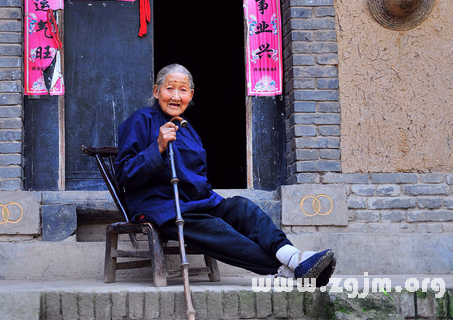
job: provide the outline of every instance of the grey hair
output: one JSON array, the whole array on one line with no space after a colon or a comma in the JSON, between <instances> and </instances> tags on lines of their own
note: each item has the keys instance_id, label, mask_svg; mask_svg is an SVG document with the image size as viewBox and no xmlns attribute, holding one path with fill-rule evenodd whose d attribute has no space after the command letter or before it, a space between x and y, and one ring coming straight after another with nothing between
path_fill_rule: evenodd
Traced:
<instances>
[{"instance_id":1,"label":"grey hair","mask_svg":"<svg viewBox=\"0 0 453 320\"><path fill-rule=\"evenodd\" d=\"M194 83L192 74L188 71L188 69L183 66L179 64L171 64L162 68L158 73L154 85L157 85L159 91L166 78L169 74L178 73L184 74L188 78L189 82L189 86L191 90L194 90ZM153 94L147 101L150 106L154 106L157 100L154 96ZM192 100L189 104L189 107L192 103Z\"/></svg>"}]
</instances>

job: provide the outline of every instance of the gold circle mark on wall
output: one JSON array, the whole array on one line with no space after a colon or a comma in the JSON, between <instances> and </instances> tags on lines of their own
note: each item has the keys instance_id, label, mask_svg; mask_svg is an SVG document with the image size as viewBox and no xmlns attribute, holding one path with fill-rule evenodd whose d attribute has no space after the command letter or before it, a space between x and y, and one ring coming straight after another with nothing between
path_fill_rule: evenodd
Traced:
<instances>
[{"instance_id":1,"label":"gold circle mark on wall","mask_svg":"<svg viewBox=\"0 0 453 320\"><path fill-rule=\"evenodd\" d=\"M318 215L328 215L332 212L333 208L333 203L332 199L328 196L323 194L319 194L321 195L313 196L309 195L304 197L300 203L300 207L305 216L312 217ZM314 212L313 214L307 213L304 208L304 202L308 199L313 199L312 203L312 207ZM330 208L327 210L323 212L322 209L322 205L320 200L321 198L325 198L329 200L330 204Z\"/></svg>"},{"instance_id":2,"label":"gold circle mark on wall","mask_svg":"<svg viewBox=\"0 0 453 320\"><path fill-rule=\"evenodd\" d=\"M23 209L18 203L14 202L10 202L10 203L5 204L7 205L0 204L2 220L0 220L0 225L10 223L12 224L17 223L22 219L23 215ZM20 210L20 217L15 220L11 220L10 217L10 209L8 209L14 206L17 206Z\"/></svg>"}]
</instances>

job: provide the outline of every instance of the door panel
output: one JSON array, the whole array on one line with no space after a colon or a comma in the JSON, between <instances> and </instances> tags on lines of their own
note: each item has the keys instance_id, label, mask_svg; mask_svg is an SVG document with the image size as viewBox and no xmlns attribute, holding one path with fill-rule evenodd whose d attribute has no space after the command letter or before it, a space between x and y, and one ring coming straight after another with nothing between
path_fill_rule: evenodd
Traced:
<instances>
[{"instance_id":1,"label":"door panel","mask_svg":"<svg viewBox=\"0 0 453 320\"><path fill-rule=\"evenodd\" d=\"M66 157L66 190L96 190L104 188L95 161L81 152L81 144L98 147L117 145L117 128L132 112L145 106L145 101L152 95L153 69L153 41L152 22L148 26L148 34L142 38L138 37L139 23L139 1L132 2L110 1L65 1L65 36L65 79L66 93L65 97Z\"/></svg>"}]
</instances>

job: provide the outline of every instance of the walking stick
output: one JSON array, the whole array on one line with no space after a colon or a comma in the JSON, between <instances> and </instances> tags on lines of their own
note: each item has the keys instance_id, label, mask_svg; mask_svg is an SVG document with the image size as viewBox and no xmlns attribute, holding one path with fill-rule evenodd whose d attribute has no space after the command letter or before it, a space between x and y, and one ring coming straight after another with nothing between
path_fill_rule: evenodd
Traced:
<instances>
[{"instance_id":1,"label":"walking stick","mask_svg":"<svg viewBox=\"0 0 453 320\"><path fill-rule=\"evenodd\" d=\"M184 238L183 231L184 219L183 221L180 208L179 197L178 184L179 180L177 179L175 165L173 147L173 141L170 141L168 144L170 164L171 165L172 177L171 182L173 186L175 204L176 216L176 224L178 228L179 245L180 251L181 263L181 267L183 275L184 290L186 303L187 316L189 320L195 320L195 311L193 307L190 288L189 281L189 264L186 257ZM173 122L176 120L180 121L180 125L183 127L187 126L188 122L180 117L175 117L170 120Z\"/></svg>"}]
</instances>

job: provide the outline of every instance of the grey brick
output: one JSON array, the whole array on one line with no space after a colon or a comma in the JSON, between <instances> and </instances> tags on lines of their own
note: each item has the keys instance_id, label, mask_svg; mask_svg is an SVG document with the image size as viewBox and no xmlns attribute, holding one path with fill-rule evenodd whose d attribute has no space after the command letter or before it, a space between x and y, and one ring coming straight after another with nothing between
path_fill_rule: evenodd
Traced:
<instances>
[{"instance_id":1,"label":"grey brick","mask_svg":"<svg viewBox=\"0 0 453 320\"><path fill-rule=\"evenodd\" d=\"M22 25L21 21L9 20L0 20L0 32L6 31L7 32L21 32Z\"/></svg>"},{"instance_id":2,"label":"grey brick","mask_svg":"<svg viewBox=\"0 0 453 320\"><path fill-rule=\"evenodd\" d=\"M127 308L128 291L122 291L118 292L112 292L111 297L111 306L112 318L115 319L121 319L126 318L130 315L127 314ZM67 318L70 319L77 319L75 318Z\"/></svg>"},{"instance_id":3,"label":"grey brick","mask_svg":"<svg viewBox=\"0 0 453 320\"><path fill-rule=\"evenodd\" d=\"M418 178L416 174L410 173L373 173L369 176L371 176L371 183L375 184L382 184L401 183L405 184L410 183L416 183L418 182Z\"/></svg>"},{"instance_id":4,"label":"grey brick","mask_svg":"<svg viewBox=\"0 0 453 320\"><path fill-rule=\"evenodd\" d=\"M21 141L22 137L22 130L0 130L0 141Z\"/></svg>"},{"instance_id":5,"label":"grey brick","mask_svg":"<svg viewBox=\"0 0 453 320\"><path fill-rule=\"evenodd\" d=\"M291 40L294 41L313 41L313 32L311 31L293 31L289 34L291 35Z\"/></svg>"},{"instance_id":6,"label":"grey brick","mask_svg":"<svg viewBox=\"0 0 453 320\"><path fill-rule=\"evenodd\" d=\"M447 184L452 185L453 183L453 174L449 174L445 176L447 177L446 178Z\"/></svg>"},{"instance_id":7,"label":"grey brick","mask_svg":"<svg viewBox=\"0 0 453 320\"><path fill-rule=\"evenodd\" d=\"M335 148L339 148L340 142L339 138L337 137L310 137L306 138L296 138L296 148L331 148L329 149Z\"/></svg>"},{"instance_id":8,"label":"grey brick","mask_svg":"<svg viewBox=\"0 0 453 320\"><path fill-rule=\"evenodd\" d=\"M363 196L373 196L375 191L375 187L371 185L352 185L351 188L351 192L358 195Z\"/></svg>"},{"instance_id":9,"label":"grey brick","mask_svg":"<svg viewBox=\"0 0 453 320\"><path fill-rule=\"evenodd\" d=\"M0 106L0 118L9 118L22 117L23 113L23 109L21 105L16 105L18 106ZM1 83L0 85L1 87Z\"/></svg>"},{"instance_id":10,"label":"grey brick","mask_svg":"<svg viewBox=\"0 0 453 320\"><path fill-rule=\"evenodd\" d=\"M60 319L61 305L61 301L60 292L50 291L45 293L45 308L44 312L45 316L45 319Z\"/></svg>"},{"instance_id":11,"label":"grey brick","mask_svg":"<svg viewBox=\"0 0 453 320\"><path fill-rule=\"evenodd\" d=\"M337 172L341 171L341 166L340 162L334 161L300 161L296 164L297 172Z\"/></svg>"},{"instance_id":12,"label":"grey brick","mask_svg":"<svg viewBox=\"0 0 453 320\"><path fill-rule=\"evenodd\" d=\"M0 129L22 129L23 127L23 122L21 118L0 118Z\"/></svg>"},{"instance_id":13,"label":"grey brick","mask_svg":"<svg viewBox=\"0 0 453 320\"><path fill-rule=\"evenodd\" d=\"M310 149L300 149L296 150L296 156L297 160L317 160L319 159L318 150Z\"/></svg>"},{"instance_id":14,"label":"grey brick","mask_svg":"<svg viewBox=\"0 0 453 320\"><path fill-rule=\"evenodd\" d=\"M295 114L294 117L294 123L297 124L305 124L326 125L339 125L341 120L340 115L341 114L336 114L326 113L318 114L309 113L305 114Z\"/></svg>"},{"instance_id":15,"label":"grey brick","mask_svg":"<svg viewBox=\"0 0 453 320\"><path fill-rule=\"evenodd\" d=\"M273 303L274 317L279 318L287 318L288 316L288 308L286 296L288 294L285 292L277 292L273 291Z\"/></svg>"},{"instance_id":16,"label":"grey brick","mask_svg":"<svg viewBox=\"0 0 453 320\"><path fill-rule=\"evenodd\" d=\"M160 317L164 319L171 319L174 317L175 305L175 299L176 301L175 292L173 291L163 291L159 294L161 295L160 300Z\"/></svg>"},{"instance_id":17,"label":"grey brick","mask_svg":"<svg viewBox=\"0 0 453 320\"><path fill-rule=\"evenodd\" d=\"M22 72L21 69L17 68L13 69L5 68L1 68L0 71L0 81L3 80L20 80L22 76Z\"/></svg>"},{"instance_id":18,"label":"grey brick","mask_svg":"<svg viewBox=\"0 0 453 320\"><path fill-rule=\"evenodd\" d=\"M443 202L442 198L441 198L421 197L419 198L418 199L418 204L419 208L425 208L432 209L436 209L441 207Z\"/></svg>"},{"instance_id":19,"label":"grey brick","mask_svg":"<svg viewBox=\"0 0 453 320\"><path fill-rule=\"evenodd\" d=\"M444 203L445 207L449 209L453 209L453 198L451 197L447 197L449 198L444 198Z\"/></svg>"},{"instance_id":20,"label":"grey brick","mask_svg":"<svg viewBox=\"0 0 453 320\"><path fill-rule=\"evenodd\" d=\"M405 213L400 211L381 211L380 214L382 223L383 222L400 222L405 220Z\"/></svg>"},{"instance_id":21,"label":"grey brick","mask_svg":"<svg viewBox=\"0 0 453 320\"><path fill-rule=\"evenodd\" d=\"M20 57L0 57L0 67L3 68L21 68L22 64L22 58Z\"/></svg>"},{"instance_id":22,"label":"grey brick","mask_svg":"<svg viewBox=\"0 0 453 320\"><path fill-rule=\"evenodd\" d=\"M293 184L315 183L319 183L319 175L314 173L299 173L295 175L295 181Z\"/></svg>"},{"instance_id":23,"label":"grey brick","mask_svg":"<svg viewBox=\"0 0 453 320\"><path fill-rule=\"evenodd\" d=\"M21 93L22 91L22 85L21 81L1 81L0 84L0 92Z\"/></svg>"},{"instance_id":24,"label":"grey brick","mask_svg":"<svg viewBox=\"0 0 453 320\"><path fill-rule=\"evenodd\" d=\"M17 179L12 179L0 180L0 190L5 191L11 191L22 190L23 188L23 180L20 178L15 178Z\"/></svg>"},{"instance_id":25,"label":"grey brick","mask_svg":"<svg viewBox=\"0 0 453 320\"><path fill-rule=\"evenodd\" d=\"M323 79L317 79L317 85L318 89L338 89L338 79L334 78L330 78L330 79L325 78Z\"/></svg>"},{"instance_id":26,"label":"grey brick","mask_svg":"<svg viewBox=\"0 0 453 320\"><path fill-rule=\"evenodd\" d=\"M22 173L23 171L21 166L10 166L6 167L0 167L0 175L1 179L9 179L20 178L22 177Z\"/></svg>"},{"instance_id":27,"label":"grey brick","mask_svg":"<svg viewBox=\"0 0 453 320\"><path fill-rule=\"evenodd\" d=\"M256 315L258 319L262 319L266 318L271 315L272 315L272 305L271 294L273 294L269 291L270 292L257 292L256 295L256 310L257 314Z\"/></svg>"},{"instance_id":28,"label":"grey brick","mask_svg":"<svg viewBox=\"0 0 453 320\"><path fill-rule=\"evenodd\" d=\"M0 19L19 19L19 21L22 17L22 13L20 8L2 8L0 11Z\"/></svg>"},{"instance_id":29,"label":"grey brick","mask_svg":"<svg viewBox=\"0 0 453 320\"><path fill-rule=\"evenodd\" d=\"M21 153L22 151L22 143L18 142L0 142L0 154L6 154L17 153Z\"/></svg>"},{"instance_id":30,"label":"grey brick","mask_svg":"<svg viewBox=\"0 0 453 320\"><path fill-rule=\"evenodd\" d=\"M370 198L368 202L369 208L372 209L401 209L414 208L416 205L416 200L413 198Z\"/></svg>"},{"instance_id":31,"label":"grey brick","mask_svg":"<svg viewBox=\"0 0 453 320\"><path fill-rule=\"evenodd\" d=\"M22 94L18 93L1 93L0 96L0 105L14 105L21 104L22 100Z\"/></svg>"},{"instance_id":32,"label":"grey brick","mask_svg":"<svg viewBox=\"0 0 453 320\"><path fill-rule=\"evenodd\" d=\"M407 185L409 186L404 186L404 192L408 195L444 195L448 194L448 186L446 185Z\"/></svg>"},{"instance_id":33,"label":"grey brick","mask_svg":"<svg viewBox=\"0 0 453 320\"><path fill-rule=\"evenodd\" d=\"M289 308L289 317L292 319L302 319L304 318L303 297L303 293L302 293L297 290L292 290L291 292L287 293L288 304Z\"/></svg>"},{"instance_id":34,"label":"grey brick","mask_svg":"<svg viewBox=\"0 0 453 320\"><path fill-rule=\"evenodd\" d=\"M207 315L207 319L222 319L223 316L222 297L221 291L213 291L211 290L206 293Z\"/></svg>"},{"instance_id":35,"label":"grey brick","mask_svg":"<svg viewBox=\"0 0 453 320\"><path fill-rule=\"evenodd\" d=\"M293 70L293 74L295 78L304 78L323 77L332 78L330 77L335 77L338 75L338 71L336 67L334 66L310 66L306 67L294 67Z\"/></svg>"},{"instance_id":36,"label":"grey brick","mask_svg":"<svg viewBox=\"0 0 453 320\"><path fill-rule=\"evenodd\" d=\"M336 31L334 30L318 30L314 32L314 40L317 41L335 41L337 40Z\"/></svg>"},{"instance_id":37,"label":"grey brick","mask_svg":"<svg viewBox=\"0 0 453 320\"><path fill-rule=\"evenodd\" d=\"M407 221L410 222L438 222L453 221L453 211L447 211L443 210L445 211L411 211L407 213Z\"/></svg>"},{"instance_id":38,"label":"grey brick","mask_svg":"<svg viewBox=\"0 0 453 320\"><path fill-rule=\"evenodd\" d=\"M222 292L223 308L223 318L221 319L239 319L239 299L238 292L236 291L226 291L226 290Z\"/></svg>"},{"instance_id":39,"label":"grey brick","mask_svg":"<svg viewBox=\"0 0 453 320\"><path fill-rule=\"evenodd\" d=\"M129 293L128 306L129 315L129 319L142 319L143 317L144 303L144 296L143 292L135 291L130 291Z\"/></svg>"},{"instance_id":40,"label":"grey brick","mask_svg":"<svg viewBox=\"0 0 453 320\"><path fill-rule=\"evenodd\" d=\"M313 79L293 79L293 89L315 89L315 80Z\"/></svg>"},{"instance_id":41,"label":"grey brick","mask_svg":"<svg viewBox=\"0 0 453 320\"><path fill-rule=\"evenodd\" d=\"M292 29L303 30L317 30L322 29L329 30L334 30L335 28L335 20L336 19L328 17L330 18L307 19L291 19L290 24Z\"/></svg>"},{"instance_id":42,"label":"grey brick","mask_svg":"<svg viewBox=\"0 0 453 320\"><path fill-rule=\"evenodd\" d=\"M379 185L376 187L377 191L377 195L380 196L385 196L389 197L394 196L398 196L401 194L400 187L401 186L395 185Z\"/></svg>"},{"instance_id":43,"label":"grey brick","mask_svg":"<svg viewBox=\"0 0 453 320\"><path fill-rule=\"evenodd\" d=\"M292 18L311 18L312 16L312 12L313 12L312 8L294 7L292 8L290 8L290 14Z\"/></svg>"},{"instance_id":44,"label":"grey brick","mask_svg":"<svg viewBox=\"0 0 453 320\"><path fill-rule=\"evenodd\" d=\"M62 292L61 295L61 306L63 319L78 319L78 293L70 292Z\"/></svg>"},{"instance_id":45,"label":"grey brick","mask_svg":"<svg viewBox=\"0 0 453 320\"><path fill-rule=\"evenodd\" d=\"M0 43L14 43L21 44L22 40L22 36L20 32L0 32ZM4 10L4 8L1 9ZM1 63L0 66L2 65Z\"/></svg>"},{"instance_id":46,"label":"grey brick","mask_svg":"<svg viewBox=\"0 0 453 320\"><path fill-rule=\"evenodd\" d=\"M256 304L255 297L255 293L252 291L244 290L240 290L238 291L239 297L239 306L241 317L242 318L247 318L245 319L253 318L256 316L255 305Z\"/></svg>"},{"instance_id":47,"label":"grey brick","mask_svg":"<svg viewBox=\"0 0 453 320\"><path fill-rule=\"evenodd\" d=\"M329 16L331 17L335 17L335 9L332 5L331 7L319 7L315 8L314 12L316 17L325 17Z\"/></svg>"},{"instance_id":48,"label":"grey brick","mask_svg":"<svg viewBox=\"0 0 453 320\"><path fill-rule=\"evenodd\" d=\"M367 210L360 210L355 212L355 220L359 222L375 222L380 221L380 217L379 212Z\"/></svg>"},{"instance_id":49,"label":"grey brick","mask_svg":"<svg viewBox=\"0 0 453 320\"><path fill-rule=\"evenodd\" d=\"M13 165L22 166L23 160L23 158L21 154L0 154L0 166L9 166Z\"/></svg>"},{"instance_id":50,"label":"grey brick","mask_svg":"<svg viewBox=\"0 0 453 320\"><path fill-rule=\"evenodd\" d=\"M366 209L367 206L367 202L365 198L358 197L354 196L350 196L348 199L348 208L355 209Z\"/></svg>"},{"instance_id":51,"label":"grey brick","mask_svg":"<svg viewBox=\"0 0 453 320\"><path fill-rule=\"evenodd\" d=\"M322 182L325 183L341 183L362 184L368 184L368 175L366 174L357 174L359 173L346 174L330 173L326 173L322 178Z\"/></svg>"},{"instance_id":52,"label":"grey brick","mask_svg":"<svg viewBox=\"0 0 453 320\"><path fill-rule=\"evenodd\" d=\"M338 51L338 47L336 42L294 42L290 45L293 54L294 53L337 53Z\"/></svg>"},{"instance_id":53,"label":"grey brick","mask_svg":"<svg viewBox=\"0 0 453 320\"><path fill-rule=\"evenodd\" d=\"M314 64L315 62L315 57L311 55L294 54L292 60L294 66L300 66L298 65L305 66L309 66Z\"/></svg>"},{"instance_id":54,"label":"grey brick","mask_svg":"<svg viewBox=\"0 0 453 320\"><path fill-rule=\"evenodd\" d=\"M443 183L445 180L445 175L440 173L429 173L425 174L420 174L420 182L423 183Z\"/></svg>"},{"instance_id":55,"label":"grey brick","mask_svg":"<svg viewBox=\"0 0 453 320\"><path fill-rule=\"evenodd\" d=\"M339 160L341 156L341 152L340 150L328 149L321 149L323 150L319 150L319 155L320 159L333 160Z\"/></svg>"},{"instance_id":56,"label":"grey brick","mask_svg":"<svg viewBox=\"0 0 453 320\"><path fill-rule=\"evenodd\" d=\"M95 294L94 292L95 298L95 305L94 309L95 313L95 319L98 320L111 320L112 318L110 304L110 294L106 294L103 292L96 292ZM53 318L46 318L49 319L55 319Z\"/></svg>"},{"instance_id":57,"label":"grey brick","mask_svg":"<svg viewBox=\"0 0 453 320\"><path fill-rule=\"evenodd\" d=\"M296 137L307 136L316 136L317 134L317 130L315 126L301 125L295 127L295 135Z\"/></svg>"},{"instance_id":58,"label":"grey brick","mask_svg":"<svg viewBox=\"0 0 453 320\"><path fill-rule=\"evenodd\" d=\"M159 296L158 292L152 291L147 291L144 298L145 300L145 311L144 318L147 319L157 319L159 316ZM197 302L196 295L194 292L194 306L197 306Z\"/></svg>"},{"instance_id":59,"label":"grey brick","mask_svg":"<svg viewBox=\"0 0 453 320\"><path fill-rule=\"evenodd\" d=\"M318 126L318 131L320 135L325 136L340 136L340 126L334 125L330 126L328 125L324 125L322 126Z\"/></svg>"},{"instance_id":60,"label":"grey brick","mask_svg":"<svg viewBox=\"0 0 453 320\"><path fill-rule=\"evenodd\" d=\"M319 102L319 107L318 111L324 113L339 113L341 110L340 103L338 102ZM318 80L320 80L319 78Z\"/></svg>"},{"instance_id":61,"label":"grey brick","mask_svg":"<svg viewBox=\"0 0 453 320\"><path fill-rule=\"evenodd\" d=\"M325 6L334 5L334 0L290 0L290 5L293 6Z\"/></svg>"},{"instance_id":62,"label":"grey brick","mask_svg":"<svg viewBox=\"0 0 453 320\"><path fill-rule=\"evenodd\" d=\"M80 292L79 297L79 315L80 319L87 319L93 320L95 319L94 308L95 306L93 302L94 298L91 292Z\"/></svg>"},{"instance_id":63,"label":"grey brick","mask_svg":"<svg viewBox=\"0 0 453 320\"><path fill-rule=\"evenodd\" d=\"M338 95L339 97L338 91L330 90L324 90L320 91L312 90L297 90L294 95L296 100L307 101L338 101Z\"/></svg>"},{"instance_id":64,"label":"grey brick","mask_svg":"<svg viewBox=\"0 0 453 320\"><path fill-rule=\"evenodd\" d=\"M20 0L0 0L0 7L21 7L22 3L22 1Z\"/></svg>"},{"instance_id":65,"label":"grey brick","mask_svg":"<svg viewBox=\"0 0 453 320\"><path fill-rule=\"evenodd\" d=\"M289 106L287 110L291 112L291 114L298 113L312 113L316 112L316 102L296 101Z\"/></svg>"}]
</instances>

